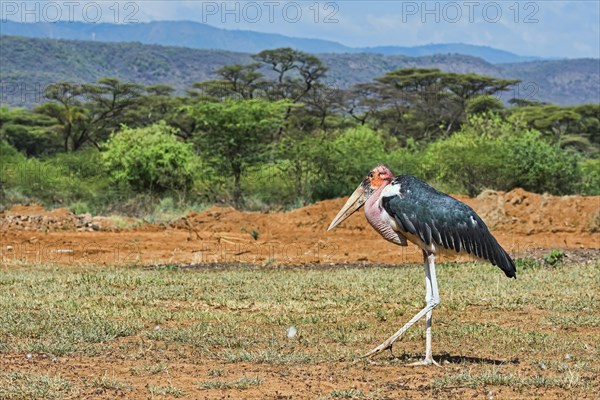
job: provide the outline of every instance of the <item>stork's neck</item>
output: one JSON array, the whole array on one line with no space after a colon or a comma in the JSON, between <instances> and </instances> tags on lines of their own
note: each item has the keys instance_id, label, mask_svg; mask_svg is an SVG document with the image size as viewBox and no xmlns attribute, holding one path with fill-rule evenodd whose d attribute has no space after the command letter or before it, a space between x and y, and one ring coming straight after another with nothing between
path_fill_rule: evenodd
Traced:
<instances>
[{"instance_id":1,"label":"stork's neck","mask_svg":"<svg viewBox=\"0 0 600 400\"><path fill-rule=\"evenodd\" d=\"M380 208L380 204L379 200L384 189L388 183L384 182L367 200L365 203L365 213L368 220L370 215L379 214Z\"/></svg>"},{"instance_id":2,"label":"stork's neck","mask_svg":"<svg viewBox=\"0 0 600 400\"><path fill-rule=\"evenodd\" d=\"M398 243L398 234L393 230L388 221L384 218L382 218L382 214L384 211L381 207L380 199L384 189L388 184L388 182L384 182L369 198L365 204L365 215L368 221L377 232L387 240Z\"/></svg>"}]
</instances>

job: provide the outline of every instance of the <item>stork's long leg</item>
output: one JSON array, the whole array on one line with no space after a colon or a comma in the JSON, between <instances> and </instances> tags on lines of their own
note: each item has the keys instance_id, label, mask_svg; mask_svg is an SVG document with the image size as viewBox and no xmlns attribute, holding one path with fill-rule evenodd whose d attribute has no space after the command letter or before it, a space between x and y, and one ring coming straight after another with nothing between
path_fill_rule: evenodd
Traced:
<instances>
[{"instance_id":1,"label":"stork's long leg","mask_svg":"<svg viewBox=\"0 0 600 400\"><path fill-rule=\"evenodd\" d=\"M363 357L370 357L392 347L392 344L410 328L410 327L424 316L427 315L426 344L426 357L422 364L429 364L434 363L432 356L431 343L431 321L432 311L440 302L439 294L435 269L435 255L424 252L424 266L426 281L426 306L410 320L398 331L384 342L364 355Z\"/></svg>"},{"instance_id":2,"label":"stork's long leg","mask_svg":"<svg viewBox=\"0 0 600 400\"><path fill-rule=\"evenodd\" d=\"M426 304L435 304L436 306L440 303L440 299L437 285L437 281L435 267L435 260L433 254L428 255L424 254L426 261L429 265L429 281L427 285ZM426 315L426 352L424 360L416 362L410 365L428 365L433 364L440 365L432 358L432 308ZM427 279L427 270L426 272L426 281Z\"/></svg>"}]
</instances>

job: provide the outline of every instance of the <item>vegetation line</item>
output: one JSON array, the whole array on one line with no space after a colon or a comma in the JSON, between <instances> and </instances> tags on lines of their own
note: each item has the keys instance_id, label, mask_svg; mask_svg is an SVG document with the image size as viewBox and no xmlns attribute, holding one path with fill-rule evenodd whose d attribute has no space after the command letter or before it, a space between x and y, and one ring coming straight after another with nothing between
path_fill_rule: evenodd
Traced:
<instances>
[{"instance_id":1,"label":"vegetation line","mask_svg":"<svg viewBox=\"0 0 600 400\"><path fill-rule=\"evenodd\" d=\"M252 56L252 63L227 65L214 71L217 79L196 83L183 95L176 95L173 88L164 84L148 86L105 77L94 84L58 82L45 88L45 102L30 110L0 107L0 154L2 158L0 193L3 207L18 203L40 202L50 207L67 205L78 212L151 214L158 209L202 209L206 204L223 203L250 210L298 207L315 201L347 195L361 176L377 163L386 163L396 174L411 173L445 191L475 195L486 189L509 190L518 186L536 193L600 195L600 104L562 107L516 97L506 104L496 98L519 82L474 74L458 74L431 68L410 68L393 71L370 82L332 91L326 84L328 68L317 56L287 48L264 51Z\"/></svg>"}]
</instances>

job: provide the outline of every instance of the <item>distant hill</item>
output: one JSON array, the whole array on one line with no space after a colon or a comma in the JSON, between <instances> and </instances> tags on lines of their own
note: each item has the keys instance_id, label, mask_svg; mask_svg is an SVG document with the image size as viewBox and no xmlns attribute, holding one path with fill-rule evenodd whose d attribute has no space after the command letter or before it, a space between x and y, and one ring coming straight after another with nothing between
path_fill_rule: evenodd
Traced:
<instances>
[{"instance_id":1,"label":"distant hill","mask_svg":"<svg viewBox=\"0 0 600 400\"><path fill-rule=\"evenodd\" d=\"M80 82L94 82L101 77L115 77L123 81L136 82L148 85L160 83L170 85L182 92L193 83L215 78L212 72L222 66L253 61L249 54L217 50L205 50L134 43L109 43L85 41L38 39L8 36L0 36L0 102L16 106L32 106L43 100L35 96L45 84L59 81ZM600 103L600 60L594 59L539 61L511 64L492 64L478 58L461 55L438 55L418 57L410 57L401 55L361 54L341 54L328 53L317 55L329 67L327 83L336 87L346 88L356 83L367 82L390 71L410 67L434 67L442 70L463 73L469 72L498 77L520 79L524 82L505 96L505 100L514 97L550 102L565 105L588 103Z\"/></svg>"},{"instance_id":2,"label":"distant hill","mask_svg":"<svg viewBox=\"0 0 600 400\"><path fill-rule=\"evenodd\" d=\"M432 44L409 47L387 46L360 48L359 52L378 53L386 55L396 55L401 54L415 57L444 54L457 54L477 57L491 63L508 63L541 60L541 57L523 56L486 46L480 46L461 43L449 43L445 44Z\"/></svg>"},{"instance_id":3,"label":"distant hill","mask_svg":"<svg viewBox=\"0 0 600 400\"><path fill-rule=\"evenodd\" d=\"M266 49L289 47L312 53L372 53L390 55L424 56L438 54L459 54L482 58L491 63L501 63L531 61L539 58L519 55L485 46L478 46L459 43L443 44L433 44L411 47L388 46L355 48L346 46L336 42L325 40L290 37L282 35L244 30L227 30L200 23L188 21L157 21L145 23L127 24L89 23L60 21L53 23L25 23L3 20L0 24L0 33L7 35L41 38L82 40L94 40L104 42L135 42L202 49L228 50L236 52L257 53Z\"/></svg>"}]
</instances>

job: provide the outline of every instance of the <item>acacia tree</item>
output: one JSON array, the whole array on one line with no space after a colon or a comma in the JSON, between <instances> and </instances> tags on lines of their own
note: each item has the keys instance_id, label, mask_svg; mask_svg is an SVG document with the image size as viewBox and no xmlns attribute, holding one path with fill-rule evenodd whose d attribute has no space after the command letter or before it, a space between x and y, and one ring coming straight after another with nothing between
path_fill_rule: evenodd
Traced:
<instances>
[{"instance_id":1,"label":"acacia tree","mask_svg":"<svg viewBox=\"0 0 600 400\"><path fill-rule=\"evenodd\" d=\"M299 101L318 81L324 74L327 69L318 58L310 54L288 48L270 49L251 56L256 62L245 64L235 64L222 67L212 72L219 78L212 80L194 83L188 93L192 97L205 97L219 99L230 97L236 97L246 99L261 97L273 100L287 99L294 103ZM267 71L272 71L267 78L260 70Z\"/></svg>"},{"instance_id":2,"label":"acacia tree","mask_svg":"<svg viewBox=\"0 0 600 400\"><path fill-rule=\"evenodd\" d=\"M61 82L50 85L46 90L45 95L52 102L47 102L36 108L36 112L55 118L60 122L59 130L63 137L63 143L65 151L78 150L86 144L91 143L99 148L99 142L107 139L111 131L118 129L119 125L119 119L126 109L136 103L141 96L143 89L142 85L131 83L122 83L112 78L102 78L95 84L76 84L65 82Z\"/></svg>"},{"instance_id":3,"label":"acacia tree","mask_svg":"<svg viewBox=\"0 0 600 400\"><path fill-rule=\"evenodd\" d=\"M275 84L269 90L269 97L276 99L286 99L294 103L301 101L303 97L315 87L325 75L328 69L316 56L300 51L289 48L279 48L281 49L266 50L252 56L253 59L267 66L275 73L276 79Z\"/></svg>"},{"instance_id":4,"label":"acacia tree","mask_svg":"<svg viewBox=\"0 0 600 400\"><path fill-rule=\"evenodd\" d=\"M56 119L20 108L11 109L5 106L0 106L0 140L5 140L18 150L25 153L28 156L38 156L44 154L51 154L61 150L61 139L59 135L55 134L54 127L58 122Z\"/></svg>"},{"instance_id":5,"label":"acacia tree","mask_svg":"<svg viewBox=\"0 0 600 400\"><path fill-rule=\"evenodd\" d=\"M204 102L188 106L189 115L196 120L200 131L195 140L201 155L220 170L233 177L233 201L235 208L243 207L243 200L240 183L242 175L247 168L265 159L267 151L277 129L282 125L285 111L291 104L286 101L280 101L272 102L261 99L254 99L246 100L229 98L221 102Z\"/></svg>"},{"instance_id":6,"label":"acacia tree","mask_svg":"<svg viewBox=\"0 0 600 400\"><path fill-rule=\"evenodd\" d=\"M46 115L59 121L59 125L56 129L62 134L64 151L69 151L69 149L75 147L70 145L84 121L85 117L85 112L82 106L81 97L83 93L83 89L81 85L64 82L61 82L50 85L46 90L45 95L50 101L39 106L34 110L40 114Z\"/></svg>"},{"instance_id":7,"label":"acacia tree","mask_svg":"<svg viewBox=\"0 0 600 400\"><path fill-rule=\"evenodd\" d=\"M223 99L229 97L233 97L247 99L255 98L255 92L260 88L264 86L263 74L257 70L261 67L261 63L251 63L249 64L236 64L224 66L212 72L220 77L214 80L199 82L192 84L192 88L187 91L188 95L193 98Z\"/></svg>"},{"instance_id":8,"label":"acacia tree","mask_svg":"<svg viewBox=\"0 0 600 400\"><path fill-rule=\"evenodd\" d=\"M524 106L512 107L510 117L514 121L521 121L530 127L542 132L547 139L554 143L566 148L581 152L589 156L596 156L600 150L600 105L593 104L565 107L553 105L544 105L528 104Z\"/></svg>"},{"instance_id":9,"label":"acacia tree","mask_svg":"<svg viewBox=\"0 0 600 400\"><path fill-rule=\"evenodd\" d=\"M280 48L271 50L266 50L252 56L255 62L247 64L237 64L225 66L214 71L219 79L194 83L188 93L191 98L202 98L210 100L220 100L230 97L246 99L250 99L259 97L271 100L286 100L292 104L303 103L307 106L301 109L304 114L317 119L321 127L325 127L326 117L332 114L334 110L329 106L331 94L325 87L322 82L328 69L316 56L300 51L289 48ZM294 108L290 107L286 111L285 120L288 120ZM283 133L280 129L277 139Z\"/></svg>"},{"instance_id":10,"label":"acacia tree","mask_svg":"<svg viewBox=\"0 0 600 400\"><path fill-rule=\"evenodd\" d=\"M434 68L408 68L390 72L370 83L357 85L347 98L346 107L349 114L363 124L369 117L376 128L383 128L406 144L409 139L426 142L441 136L446 136L458 129L460 124L466 118L466 111L470 101L476 97L493 95L508 88L518 82L473 74L461 74L444 72Z\"/></svg>"},{"instance_id":11,"label":"acacia tree","mask_svg":"<svg viewBox=\"0 0 600 400\"><path fill-rule=\"evenodd\" d=\"M174 96L175 89L170 86L162 84L146 86L144 95L140 97L130 106L126 110L120 118L120 123L132 128L139 128L157 124L163 121L172 128L175 128L175 134L186 141L190 139L196 129L196 123L182 107L195 102L196 99L186 96Z\"/></svg>"},{"instance_id":12,"label":"acacia tree","mask_svg":"<svg viewBox=\"0 0 600 400\"><path fill-rule=\"evenodd\" d=\"M456 111L450 115L450 119L446 127L446 134L458 128L453 125L464 120L466 116L466 112L470 101L481 96L492 96L500 92L508 90L512 86L518 84L520 80L512 80L502 79L486 76L470 73L466 74L450 73L446 73L441 84L456 98Z\"/></svg>"},{"instance_id":13,"label":"acacia tree","mask_svg":"<svg viewBox=\"0 0 600 400\"><path fill-rule=\"evenodd\" d=\"M244 65L237 64L223 67L214 72L222 77L221 81L223 85L231 90L231 92L238 94L241 98L250 99L254 97L254 93L261 85L261 79L263 78L263 74L257 71L260 67L260 63L253 63Z\"/></svg>"}]
</instances>

